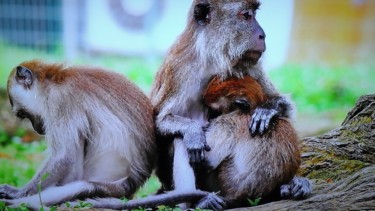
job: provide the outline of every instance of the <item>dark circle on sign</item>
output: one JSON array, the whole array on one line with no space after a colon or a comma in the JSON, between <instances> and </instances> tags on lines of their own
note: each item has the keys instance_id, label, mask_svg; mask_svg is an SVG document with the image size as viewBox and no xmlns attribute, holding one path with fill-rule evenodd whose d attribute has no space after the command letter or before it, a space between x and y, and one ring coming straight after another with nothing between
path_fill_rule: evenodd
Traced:
<instances>
[{"instance_id":1,"label":"dark circle on sign","mask_svg":"<svg viewBox=\"0 0 375 211\"><path fill-rule=\"evenodd\" d=\"M151 4L148 9L142 13L138 14L133 13L127 8L123 2L127 0L109 0L108 2L111 12L111 13L118 24L123 27L128 29L137 30L142 30L146 27L147 21L154 21L163 13L164 5L164 1L166 0L151 0Z\"/></svg>"}]
</instances>

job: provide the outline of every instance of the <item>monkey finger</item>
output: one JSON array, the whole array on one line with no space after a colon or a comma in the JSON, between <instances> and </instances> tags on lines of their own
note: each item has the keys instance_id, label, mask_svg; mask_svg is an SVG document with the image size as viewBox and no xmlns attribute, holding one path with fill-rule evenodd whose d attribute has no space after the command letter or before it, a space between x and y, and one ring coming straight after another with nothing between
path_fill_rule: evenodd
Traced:
<instances>
[{"instance_id":1,"label":"monkey finger","mask_svg":"<svg viewBox=\"0 0 375 211\"><path fill-rule=\"evenodd\" d=\"M266 115L263 115L259 128L259 134L262 135L265 133L266 133L267 130L269 126L269 121L270 123L271 117L269 115L265 114Z\"/></svg>"},{"instance_id":2,"label":"monkey finger","mask_svg":"<svg viewBox=\"0 0 375 211\"><path fill-rule=\"evenodd\" d=\"M210 202L207 204L209 204L208 207L210 210L219 211L223 210L224 209L220 204L215 201Z\"/></svg>"},{"instance_id":3,"label":"monkey finger","mask_svg":"<svg viewBox=\"0 0 375 211\"><path fill-rule=\"evenodd\" d=\"M224 210L226 204L225 203L220 197L216 197L218 198L215 200L211 201L210 205L211 209L216 210Z\"/></svg>"},{"instance_id":4,"label":"monkey finger","mask_svg":"<svg viewBox=\"0 0 375 211\"><path fill-rule=\"evenodd\" d=\"M197 204L196 207L202 209L218 210L218 211L224 209L226 205L224 200L219 197L219 196L214 193L210 193L205 197L200 200Z\"/></svg>"},{"instance_id":5,"label":"monkey finger","mask_svg":"<svg viewBox=\"0 0 375 211\"><path fill-rule=\"evenodd\" d=\"M265 131L265 121L267 120L262 119L260 122L259 128L258 131L260 135L263 135Z\"/></svg>"},{"instance_id":6,"label":"monkey finger","mask_svg":"<svg viewBox=\"0 0 375 211\"><path fill-rule=\"evenodd\" d=\"M190 161L191 163L196 164L200 162L199 153L200 152L196 149L192 149L194 150L191 150L190 155L191 153L191 157Z\"/></svg>"},{"instance_id":7,"label":"monkey finger","mask_svg":"<svg viewBox=\"0 0 375 211\"><path fill-rule=\"evenodd\" d=\"M5 192L0 192L0 199L13 199L14 198L13 194L12 194Z\"/></svg>"},{"instance_id":8,"label":"monkey finger","mask_svg":"<svg viewBox=\"0 0 375 211\"><path fill-rule=\"evenodd\" d=\"M204 159L204 150L203 149L201 150L196 150L196 159L197 163L199 163L203 161Z\"/></svg>"},{"instance_id":9,"label":"monkey finger","mask_svg":"<svg viewBox=\"0 0 375 211\"><path fill-rule=\"evenodd\" d=\"M258 113L256 112L252 115L252 119L250 125L250 132L252 136L255 136L256 134L258 123Z\"/></svg>"},{"instance_id":10,"label":"monkey finger","mask_svg":"<svg viewBox=\"0 0 375 211\"><path fill-rule=\"evenodd\" d=\"M188 154L189 162L191 163L195 163L194 151L192 150L188 150Z\"/></svg>"},{"instance_id":11,"label":"monkey finger","mask_svg":"<svg viewBox=\"0 0 375 211\"><path fill-rule=\"evenodd\" d=\"M297 199L306 197L310 194L312 190L312 186L310 182L307 178L301 177L294 177L292 181L292 186L291 193L292 197Z\"/></svg>"},{"instance_id":12,"label":"monkey finger","mask_svg":"<svg viewBox=\"0 0 375 211\"><path fill-rule=\"evenodd\" d=\"M200 160L203 161L205 160L205 150L201 150L200 155Z\"/></svg>"},{"instance_id":13,"label":"monkey finger","mask_svg":"<svg viewBox=\"0 0 375 211\"><path fill-rule=\"evenodd\" d=\"M287 185L282 185L280 188L280 196L284 199L290 198L291 193L290 192L290 185L286 184Z\"/></svg>"},{"instance_id":14,"label":"monkey finger","mask_svg":"<svg viewBox=\"0 0 375 211\"><path fill-rule=\"evenodd\" d=\"M199 150L194 150L194 159L196 164L199 164L201 160L200 159L199 153L200 155Z\"/></svg>"}]
</instances>

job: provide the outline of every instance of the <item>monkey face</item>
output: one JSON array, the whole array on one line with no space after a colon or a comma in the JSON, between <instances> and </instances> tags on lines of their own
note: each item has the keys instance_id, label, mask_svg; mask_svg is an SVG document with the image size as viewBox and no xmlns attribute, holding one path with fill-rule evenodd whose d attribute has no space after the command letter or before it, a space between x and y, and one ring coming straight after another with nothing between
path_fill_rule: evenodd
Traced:
<instances>
[{"instance_id":1,"label":"monkey face","mask_svg":"<svg viewBox=\"0 0 375 211\"><path fill-rule=\"evenodd\" d=\"M255 0L239 0L235 1L223 0L196 0L193 12L193 16L195 21L198 26L197 29L200 34L198 37L197 47L207 49L206 54L212 57L211 59L218 61L223 61L233 67L240 66L250 67L256 65L266 49L265 42L266 35L256 19L256 11L259 7L260 3Z\"/></svg>"},{"instance_id":2,"label":"monkey face","mask_svg":"<svg viewBox=\"0 0 375 211\"><path fill-rule=\"evenodd\" d=\"M44 123L42 116L43 111L42 102L38 97L39 96L38 89L38 84L34 74L31 70L25 67L21 66L17 66L11 73L9 77L8 82L7 88L9 100L12 107L13 112L18 118L23 119L29 119L35 131L43 136L45 134Z\"/></svg>"},{"instance_id":3,"label":"monkey face","mask_svg":"<svg viewBox=\"0 0 375 211\"><path fill-rule=\"evenodd\" d=\"M41 135L45 135L44 122L41 116L39 115L33 115L27 111L23 109L19 109L15 114L18 118L23 119L29 119L35 131Z\"/></svg>"}]
</instances>

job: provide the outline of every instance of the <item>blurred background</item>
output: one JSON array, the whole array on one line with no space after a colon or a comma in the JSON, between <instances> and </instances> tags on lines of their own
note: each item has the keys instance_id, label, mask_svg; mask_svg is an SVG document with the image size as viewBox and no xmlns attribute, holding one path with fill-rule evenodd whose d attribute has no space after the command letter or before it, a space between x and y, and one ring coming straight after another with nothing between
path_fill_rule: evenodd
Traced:
<instances>
[{"instance_id":1,"label":"blurred background","mask_svg":"<svg viewBox=\"0 0 375 211\"><path fill-rule=\"evenodd\" d=\"M149 93L153 78L161 63L168 49L184 28L191 1L158 0L0 0L0 161L0 183L8 183L21 186L35 173L35 168L43 156L39 154L45 147L44 142L34 142L41 139L30 129L27 122L19 122L11 113L5 90L7 78L12 68L24 60L39 59L50 62L61 62L69 64L101 66L124 74L142 88L145 92ZM267 34L267 50L262 60L265 69L281 93L289 93L295 102L298 109L298 117L295 124L301 137L319 134L339 126L359 96L375 92L375 0L289 0L277 1L263 0L257 18Z\"/></svg>"}]
</instances>

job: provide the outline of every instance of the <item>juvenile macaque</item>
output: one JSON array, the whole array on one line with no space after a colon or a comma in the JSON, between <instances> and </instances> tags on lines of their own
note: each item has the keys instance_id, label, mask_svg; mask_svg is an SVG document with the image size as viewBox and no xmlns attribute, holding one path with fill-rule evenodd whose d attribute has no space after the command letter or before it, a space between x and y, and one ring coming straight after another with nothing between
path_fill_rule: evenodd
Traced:
<instances>
[{"instance_id":1,"label":"juvenile macaque","mask_svg":"<svg viewBox=\"0 0 375 211\"><path fill-rule=\"evenodd\" d=\"M308 180L298 178L292 179L295 169L299 165L298 151L296 147L294 130L287 121L276 117L290 118L293 113L293 107L289 99L281 95L269 80L258 62L265 49L265 34L255 18L256 12L260 4L255 0L194 0L189 12L186 28L171 48L155 79L151 95L151 101L154 107L156 118L157 137L159 158L156 172L162 182L163 190L194 190L201 180L208 182L207 186L198 186L204 190L223 190L219 194L227 201L229 206L234 206L246 196L266 195L271 192L279 192L278 184L291 182L291 186L282 186L281 191L283 196L290 194L290 198L308 195L311 190L311 186ZM232 77L239 78L250 76L261 86L265 101L256 107L252 115L224 114L210 121L207 108L202 99L202 95L213 77L218 77L222 80ZM245 181L240 184L229 179L232 173L228 176L219 175L222 179L208 177L201 178L198 173L197 182L189 164L195 167L201 165L205 159L211 166L210 172L218 170L228 172L238 173L241 177L234 177L236 181ZM241 159L233 159L234 164L221 159L227 155L254 157L257 162L255 169L254 164L238 163ZM277 163L286 168L282 171L268 169ZM196 206L204 208L212 205L209 200ZM273 158L277 157L278 161L269 161L265 153L270 153ZM248 187L250 180L257 186ZM222 145L212 143L217 138ZM276 136L280 134L288 134L285 138ZM235 155L238 149L242 149L240 155ZM228 198L228 193L236 193ZM253 178L244 176L252 174ZM224 151L229 154L220 155ZM259 141L266 142L261 145ZM275 146L280 141L280 146Z\"/></svg>"},{"instance_id":2,"label":"juvenile macaque","mask_svg":"<svg viewBox=\"0 0 375 211\"><path fill-rule=\"evenodd\" d=\"M7 205L16 206L22 203L26 203L28 207L35 209L41 206L38 193L38 183L41 182L41 199L44 206L58 205L67 201L85 200L87 198L106 198L92 204L98 207L111 207L108 201L115 202L112 208L123 209L137 208L141 206L151 207L175 201L177 203L198 200L204 196L211 195L206 192L183 193L179 195L174 192L152 198L133 201L125 204L118 199L109 199L108 197L122 198L121 197L131 198L135 192L149 177L153 169L156 157L156 146L154 134L154 126L153 111L150 101L136 86L119 74L92 67L65 67L59 64L49 64L34 60L22 63L11 72L8 81L8 93L13 112L18 118L30 120L35 131L45 136L50 154L42 168L38 171L32 180L22 188L17 188L6 185L0 185L0 201L4 201Z\"/></svg>"},{"instance_id":3,"label":"juvenile macaque","mask_svg":"<svg viewBox=\"0 0 375 211\"><path fill-rule=\"evenodd\" d=\"M206 133L208 143L211 147L211 151L207 153L207 158L205 168L200 168L197 173L198 187L204 190L219 192L226 202L228 207L235 207L247 204L247 199L261 198L265 202L283 197L303 198L305 194L304 185L310 186L307 180L297 177L293 179L295 190L290 189L290 182L294 176L300 164L300 154L298 146L298 138L294 129L289 121L285 118L275 118L266 133L261 136L251 136L247 126L251 119L251 115L255 108L268 100L261 87L250 75L242 78L229 77L223 81L216 77L211 81L203 95L203 101L218 118L210 120L210 126Z\"/></svg>"}]
</instances>

